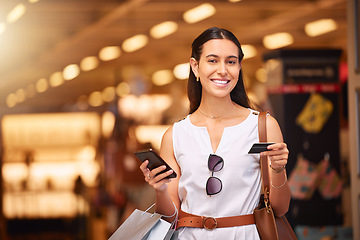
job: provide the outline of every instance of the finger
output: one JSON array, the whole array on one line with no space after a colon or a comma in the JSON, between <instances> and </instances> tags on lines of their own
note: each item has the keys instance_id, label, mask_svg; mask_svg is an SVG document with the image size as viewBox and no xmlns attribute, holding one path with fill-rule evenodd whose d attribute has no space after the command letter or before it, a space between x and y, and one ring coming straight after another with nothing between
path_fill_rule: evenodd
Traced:
<instances>
[{"instance_id":1,"label":"finger","mask_svg":"<svg viewBox=\"0 0 360 240\"><path fill-rule=\"evenodd\" d=\"M269 145L267 148L267 149L272 150L279 150L285 148L287 148L287 144L285 143L274 143L276 144Z\"/></svg>"},{"instance_id":2,"label":"finger","mask_svg":"<svg viewBox=\"0 0 360 240\"><path fill-rule=\"evenodd\" d=\"M281 155L285 154L283 155L287 155L289 154L289 150L286 148L283 148L279 149L273 149L269 151L265 151L260 154L263 156L270 156Z\"/></svg>"},{"instance_id":3,"label":"finger","mask_svg":"<svg viewBox=\"0 0 360 240\"><path fill-rule=\"evenodd\" d=\"M150 161L146 160L140 165L140 169L144 172L148 169L147 167L149 162Z\"/></svg>"},{"instance_id":4,"label":"finger","mask_svg":"<svg viewBox=\"0 0 360 240\"><path fill-rule=\"evenodd\" d=\"M158 175L160 173L166 169L166 167L167 166L163 165L161 166L160 166L152 170L151 171L151 175L154 176Z\"/></svg>"},{"instance_id":5,"label":"finger","mask_svg":"<svg viewBox=\"0 0 360 240\"><path fill-rule=\"evenodd\" d=\"M286 160L286 162L288 158L288 154L284 153L285 154L273 155L272 155L268 157L270 161L279 161Z\"/></svg>"},{"instance_id":6,"label":"finger","mask_svg":"<svg viewBox=\"0 0 360 240\"><path fill-rule=\"evenodd\" d=\"M159 182L163 180L163 179L167 179L167 177L173 173L173 170L168 170L170 171L167 171L158 175L152 179L156 182Z\"/></svg>"}]
</instances>

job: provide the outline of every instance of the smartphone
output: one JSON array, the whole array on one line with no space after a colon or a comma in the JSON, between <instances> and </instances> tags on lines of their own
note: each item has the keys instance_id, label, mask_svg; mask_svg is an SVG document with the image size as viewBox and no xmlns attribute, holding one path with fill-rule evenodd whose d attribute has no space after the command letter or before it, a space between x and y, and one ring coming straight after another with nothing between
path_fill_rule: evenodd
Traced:
<instances>
[{"instance_id":1,"label":"smartphone","mask_svg":"<svg viewBox=\"0 0 360 240\"><path fill-rule=\"evenodd\" d=\"M158 175L167 171L172 170L172 169L156 152L152 149L146 149L148 150L144 150L135 152L135 154L139 160L143 162L146 160L150 161L149 162L147 167L151 170L152 170L160 166L165 165L166 167L167 168L163 171L157 174ZM166 177L167 178L175 178L177 175L174 170L173 173Z\"/></svg>"},{"instance_id":2,"label":"smartphone","mask_svg":"<svg viewBox=\"0 0 360 240\"><path fill-rule=\"evenodd\" d=\"M270 142L271 143L265 142L267 143L254 143L248 153L249 154L253 154L260 153L264 151L270 151L267 149L267 145L268 146L272 144L275 144Z\"/></svg>"}]
</instances>

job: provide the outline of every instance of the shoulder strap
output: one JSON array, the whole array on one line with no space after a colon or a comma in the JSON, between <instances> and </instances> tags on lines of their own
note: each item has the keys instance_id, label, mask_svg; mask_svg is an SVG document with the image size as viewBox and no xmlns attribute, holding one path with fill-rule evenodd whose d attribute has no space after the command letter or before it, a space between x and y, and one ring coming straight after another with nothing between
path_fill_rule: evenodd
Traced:
<instances>
[{"instance_id":1,"label":"shoulder strap","mask_svg":"<svg viewBox=\"0 0 360 240\"><path fill-rule=\"evenodd\" d=\"M269 191L269 178L268 163L268 159L266 156L262 156L260 159L261 172L263 187L263 193L267 195ZM266 120L266 115L267 117L268 112L260 112L258 120L258 124L259 140L261 142L267 142Z\"/></svg>"}]
</instances>

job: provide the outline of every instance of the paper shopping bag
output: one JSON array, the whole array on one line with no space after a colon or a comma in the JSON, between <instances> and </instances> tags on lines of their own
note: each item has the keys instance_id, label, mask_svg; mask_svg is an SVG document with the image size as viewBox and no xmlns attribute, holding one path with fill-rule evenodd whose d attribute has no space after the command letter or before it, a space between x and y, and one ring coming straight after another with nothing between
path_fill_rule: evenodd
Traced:
<instances>
[{"instance_id":1,"label":"paper shopping bag","mask_svg":"<svg viewBox=\"0 0 360 240\"><path fill-rule=\"evenodd\" d=\"M114 233L110 237L108 240L164 240L171 228L172 224L161 219L162 215L155 213L154 214L146 212L136 209Z\"/></svg>"}]
</instances>

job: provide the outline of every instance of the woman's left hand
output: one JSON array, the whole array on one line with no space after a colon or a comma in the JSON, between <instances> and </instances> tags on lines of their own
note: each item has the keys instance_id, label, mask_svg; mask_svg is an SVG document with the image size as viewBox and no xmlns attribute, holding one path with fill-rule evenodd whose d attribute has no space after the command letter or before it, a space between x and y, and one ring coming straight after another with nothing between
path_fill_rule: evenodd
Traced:
<instances>
[{"instance_id":1,"label":"woman's left hand","mask_svg":"<svg viewBox=\"0 0 360 240\"><path fill-rule=\"evenodd\" d=\"M286 143L277 143L270 145L267 147L269 151L260 152L261 156L268 156L270 163L271 167L275 170L279 170L283 169L286 165L288 160L289 151Z\"/></svg>"}]
</instances>

